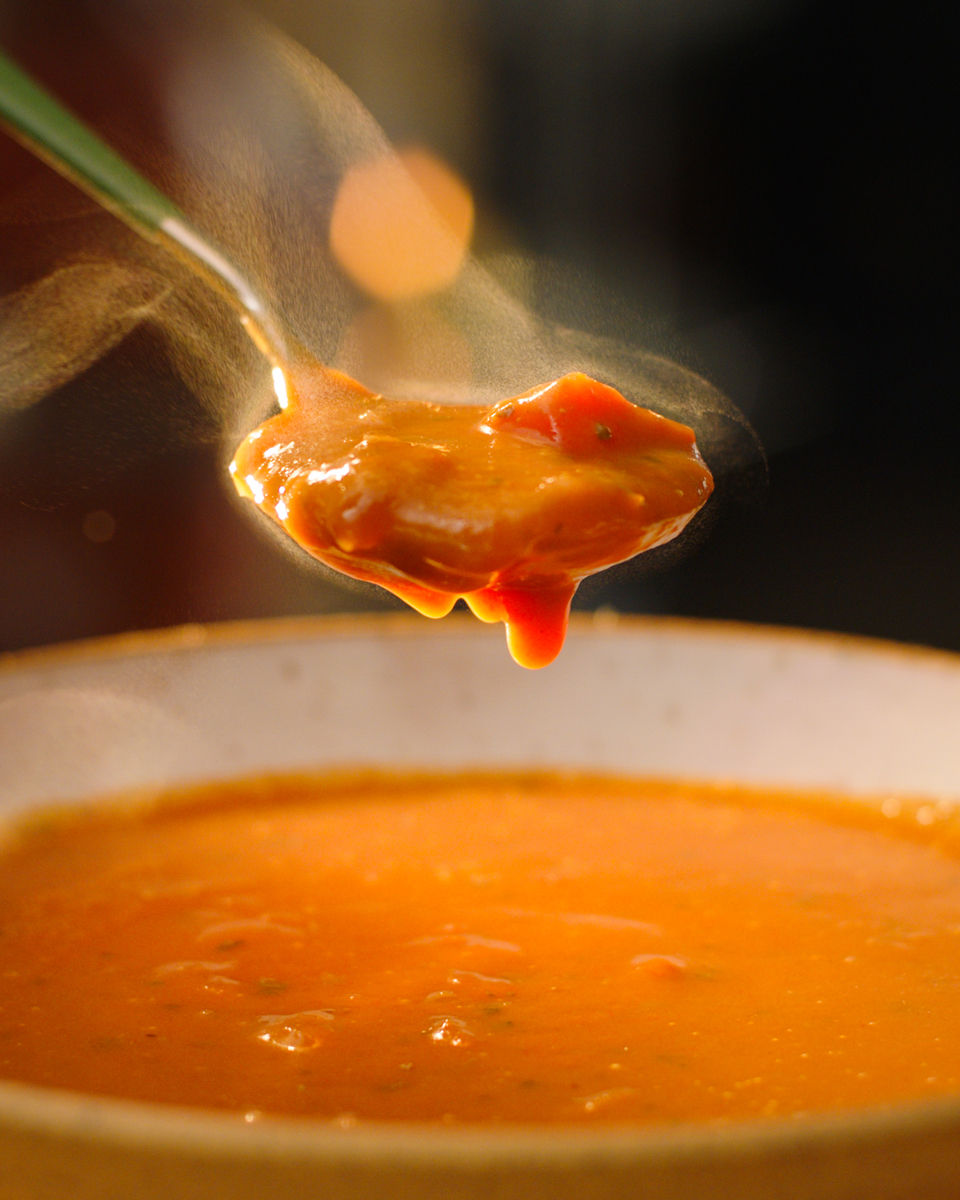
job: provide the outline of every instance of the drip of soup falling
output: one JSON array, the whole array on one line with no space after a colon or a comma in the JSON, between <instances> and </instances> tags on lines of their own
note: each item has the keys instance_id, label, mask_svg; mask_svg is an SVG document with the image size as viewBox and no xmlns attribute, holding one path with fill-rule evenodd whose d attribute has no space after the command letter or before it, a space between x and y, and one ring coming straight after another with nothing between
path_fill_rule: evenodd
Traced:
<instances>
[{"instance_id":1,"label":"drip of soup falling","mask_svg":"<svg viewBox=\"0 0 960 1200\"><path fill-rule=\"evenodd\" d=\"M281 388L287 407L247 436L230 467L238 491L251 499L315 557L350 576L380 584L428 616L444 616L461 596L481 620L506 622L510 653L525 667L549 664L562 647L571 600L582 577L675 538L711 495L713 483L689 428L628 402L613 389L577 373L491 407L443 405L383 399L342 374L311 364L292 365Z\"/></svg>"},{"instance_id":2,"label":"drip of soup falling","mask_svg":"<svg viewBox=\"0 0 960 1200\"><path fill-rule=\"evenodd\" d=\"M262 1114L295 1114L348 1124L371 1120L481 1123L636 1123L792 1115L942 1095L960 1083L960 864L943 847L944 821L919 826L908 811L894 820L841 800L813 802L722 787L586 779L478 778L329 782L299 778L232 784L181 796L147 812L102 812L34 825L7 844L0 877L0 1077L117 1096Z\"/></svg>"}]
</instances>

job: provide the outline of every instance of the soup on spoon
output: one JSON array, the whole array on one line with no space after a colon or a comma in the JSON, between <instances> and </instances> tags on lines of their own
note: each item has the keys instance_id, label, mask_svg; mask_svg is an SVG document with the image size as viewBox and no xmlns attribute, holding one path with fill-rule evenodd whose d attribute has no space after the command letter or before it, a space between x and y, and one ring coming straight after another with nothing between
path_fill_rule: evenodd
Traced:
<instances>
[{"instance_id":1,"label":"soup on spoon","mask_svg":"<svg viewBox=\"0 0 960 1200\"><path fill-rule=\"evenodd\" d=\"M236 267L186 217L182 211L0 52L0 119L20 141L150 241L159 242L231 304L257 347L269 361L282 411L246 437L230 467L236 486L317 558L347 575L382 585L428 616L443 616L461 596L480 619L506 622L509 650L520 664L533 668L551 663L562 647L572 597L581 578L674 538L707 500L714 484L689 428L630 403L616 390L576 372L489 407L388 400L289 344L283 324ZM385 235L378 200L373 213L374 248L396 241L411 249L410 233L426 227L435 246L437 214L413 187L412 224L402 220L398 238ZM412 180L388 158L387 182L409 193Z\"/></svg>"},{"instance_id":2,"label":"soup on spoon","mask_svg":"<svg viewBox=\"0 0 960 1200\"><path fill-rule=\"evenodd\" d=\"M696 447L694 430L627 401L618 391L577 372L488 407L391 400L304 355L273 372L282 411L259 426L242 442L230 467L235 486L320 561L356 579L378 583L429 617L445 616L461 596L481 621L505 621L509 650L518 663L531 669L548 665L562 648L572 596L583 577L675 538L710 497L714 481Z\"/></svg>"},{"instance_id":3,"label":"soup on spoon","mask_svg":"<svg viewBox=\"0 0 960 1200\"><path fill-rule=\"evenodd\" d=\"M463 597L478 618L506 623L509 649L518 663L534 669L551 663L562 647L572 597L581 578L674 538L707 500L714 484L689 428L630 403L612 388L576 372L488 407L388 400L290 344L282 324L244 276L166 197L0 52L0 118L19 140L149 240L159 242L230 303L271 367L281 412L248 434L230 467L236 486L317 558L347 575L382 585L428 616L443 616ZM437 215L414 187L412 222L401 222L399 241L410 251L408 233L428 226L435 244ZM398 238L385 238L379 203L374 205L372 246L380 247ZM408 192L412 181L388 159L388 184Z\"/></svg>"}]
</instances>

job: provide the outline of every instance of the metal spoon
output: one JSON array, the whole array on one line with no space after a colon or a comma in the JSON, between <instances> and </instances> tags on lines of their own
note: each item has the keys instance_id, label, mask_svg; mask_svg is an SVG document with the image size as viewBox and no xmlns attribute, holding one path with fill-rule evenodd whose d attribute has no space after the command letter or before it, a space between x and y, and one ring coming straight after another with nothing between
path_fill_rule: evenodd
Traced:
<instances>
[{"instance_id":1,"label":"metal spoon","mask_svg":"<svg viewBox=\"0 0 960 1200\"><path fill-rule=\"evenodd\" d=\"M189 221L183 212L90 129L0 51L0 122L16 140L148 240L162 245L230 302L251 339L270 362L275 371L282 370L288 359L286 340L277 321L244 275Z\"/></svg>"}]
</instances>

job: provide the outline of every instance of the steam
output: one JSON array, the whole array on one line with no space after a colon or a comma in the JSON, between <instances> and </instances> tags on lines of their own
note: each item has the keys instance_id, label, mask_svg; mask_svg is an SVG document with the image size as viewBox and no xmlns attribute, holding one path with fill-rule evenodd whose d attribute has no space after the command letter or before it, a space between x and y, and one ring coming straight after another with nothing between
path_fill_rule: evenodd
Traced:
<instances>
[{"instance_id":1,"label":"steam","mask_svg":"<svg viewBox=\"0 0 960 1200\"><path fill-rule=\"evenodd\" d=\"M75 262L58 268L45 277L0 300L0 408L15 409L26 407L82 372L121 341L138 323L153 314L170 287L154 275L114 261Z\"/></svg>"},{"instance_id":2,"label":"steam","mask_svg":"<svg viewBox=\"0 0 960 1200\"><path fill-rule=\"evenodd\" d=\"M150 28L150 4L137 13L138 36L161 46L168 69L164 93L168 146L143 152L136 162L243 271L297 340L323 362L341 368L383 394L445 402L487 402L509 396L573 370L582 370L621 390L628 398L695 427L703 454L716 474L738 474L763 459L754 435L734 406L706 381L665 358L616 341L552 326L538 318L476 261L468 258L452 283L433 293L401 299L377 299L349 279L330 251L330 220L341 183L349 170L392 154L384 135L357 99L333 73L284 36L250 18L208 21L175 41L168 21ZM221 299L158 248L140 241L111 217L90 213L85 202L79 216L46 225L46 238L56 246L42 272L0 300L0 413L28 406L86 369L144 320L162 330L174 366L214 419L228 450L275 404L269 370ZM68 185L54 182L61 206ZM0 210L0 223L14 219Z\"/></svg>"}]
</instances>

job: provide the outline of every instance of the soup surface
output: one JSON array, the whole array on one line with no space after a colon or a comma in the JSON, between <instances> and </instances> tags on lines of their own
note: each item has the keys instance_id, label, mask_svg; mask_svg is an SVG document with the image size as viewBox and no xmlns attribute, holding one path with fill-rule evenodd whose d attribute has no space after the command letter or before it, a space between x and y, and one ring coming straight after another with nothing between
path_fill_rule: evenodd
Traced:
<instances>
[{"instance_id":1,"label":"soup surface","mask_svg":"<svg viewBox=\"0 0 960 1200\"><path fill-rule=\"evenodd\" d=\"M32 823L7 839L0 876L0 1077L103 1094L234 1110L248 1115L297 1114L351 1124L361 1121L631 1123L788 1115L943 1094L960 1082L960 865L949 852L947 806L877 810L721 787L549 777L442 779L268 779L182 793L148 810L104 810Z\"/></svg>"}]
</instances>

